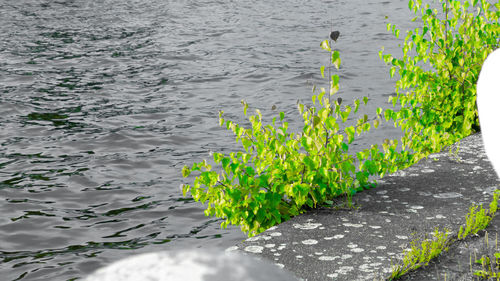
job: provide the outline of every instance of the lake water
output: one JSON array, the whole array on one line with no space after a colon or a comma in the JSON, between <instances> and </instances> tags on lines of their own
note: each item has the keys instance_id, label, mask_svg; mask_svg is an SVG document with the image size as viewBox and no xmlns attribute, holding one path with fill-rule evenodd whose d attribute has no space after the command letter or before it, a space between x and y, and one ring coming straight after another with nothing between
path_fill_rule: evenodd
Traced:
<instances>
[{"instance_id":1,"label":"lake water","mask_svg":"<svg viewBox=\"0 0 500 281\"><path fill-rule=\"evenodd\" d=\"M227 118L243 121L240 100L245 99L252 109L260 108L267 118L284 111L292 127L298 127L301 119L296 110L296 100L310 101L312 84L325 85L319 74L320 65L328 63L328 53L320 49L319 44L334 29L342 33L334 47L340 51L342 59L340 95L346 103L356 97L367 96L372 100L365 112L373 115L377 106L387 106L387 98L394 90L386 67L377 57L381 46L396 54L398 41L386 31L386 23L392 22L408 28L411 15L407 8L407 1L359 0L306 1L290 0L261 1L159 0L20 0L14 1L0 0L0 275L2 280L62 280L77 279L110 262L137 253L190 247L229 246L247 237L236 227L220 230L218 219L203 217L203 205L182 197L179 186L183 181L180 172L183 165L207 158L209 151L231 151L237 149L232 134L218 127L218 110L224 109ZM387 126L359 140L360 145L397 135L397 131Z\"/></svg>"}]
</instances>

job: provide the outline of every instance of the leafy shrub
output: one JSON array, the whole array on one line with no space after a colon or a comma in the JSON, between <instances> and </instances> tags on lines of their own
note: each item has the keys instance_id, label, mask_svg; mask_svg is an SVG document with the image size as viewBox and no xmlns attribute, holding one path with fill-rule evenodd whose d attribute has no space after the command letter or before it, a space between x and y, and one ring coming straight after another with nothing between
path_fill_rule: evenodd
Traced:
<instances>
[{"instance_id":1,"label":"leafy shrub","mask_svg":"<svg viewBox=\"0 0 500 281\"><path fill-rule=\"evenodd\" d=\"M396 84L397 96L390 98L394 106L399 105L401 110L386 109L385 113L386 119L391 119L403 130L402 146L410 148L416 155L415 159L419 159L479 130L476 102L476 84L482 65L488 54L499 47L500 30L499 17L500 2L495 4L496 11L492 11L493 6L484 0L472 0L463 2L454 0L438 0L442 7L441 15L437 9L431 9L428 4L422 5L422 0L409 0L409 7L417 16L412 20L422 22L423 26L407 32L402 49L404 55L399 59L389 54L384 55L382 50L379 57L392 66L390 72L391 77L397 73L400 77ZM388 24L387 28L393 32L396 37L401 33L394 25Z\"/></svg>"},{"instance_id":2,"label":"leafy shrub","mask_svg":"<svg viewBox=\"0 0 500 281\"><path fill-rule=\"evenodd\" d=\"M375 118L370 119L365 115L357 120L355 125L346 125L347 119L357 112L361 104L366 104L369 99L355 100L351 105L342 105L342 99L332 97L339 89L339 76L334 74L329 77L329 90L321 89L320 93L312 97L313 106L298 104L304 127L298 132L290 131L283 112L269 124L264 124L260 110L248 117L251 127L247 128L223 118L223 111L219 116L220 124L235 134L237 142L242 144L244 150L227 154L213 153L216 171L206 160L183 168L182 175L187 178L194 170L198 173L192 185L182 185L184 197L189 191L195 200L207 204L206 215L224 219L222 227L232 224L240 225L242 230L251 236L302 212L304 207L314 207L337 196L344 195L349 196L370 185L369 176L382 176L410 166L429 154L437 151L478 129L475 86L482 63L488 54L499 45L499 3L495 4L496 12L490 11L491 6L485 1L471 0L467 2L440 0L445 16L441 20L437 11L421 5L421 0L409 0L409 6L415 13L422 12L414 20L422 21L423 27L408 32L403 47L403 57L398 59L389 54L380 53L381 59L393 65L390 71L391 77L398 73L400 77L396 84L397 96L391 99L394 108L383 110L378 107ZM349 145L356 136L379 126L383 116L387 121L392 120L404 133L400 143L395 140L387 140L380 146L375 144L357 153L349 153ZM322 48L330 52L332 64L338 69L341 62L338 51L332 51L330 41L326 40L321 43ZM389 23L388 28L398 37L401 32ZM248 104L242 100L244 114L247 115ZM467 11L473 8L478 9L475 14ZM325 68L321 67L321 73L323 77ZM422 65L428 63L428 69Z\"/></svg>"},{"instance_id":3,"label":"leafy shrub","mask_svg":"<svg viewBox=\"0 0 500 281\"><path fill-rule=\"evenodd\" d=\"M360 134L373 128L380 124L382 109L378 110L376 120L369 120L367 114L357 120L356 125L346 127L342 130L340 124L345 123L351 114L357 112L361 104L366 104L369 99L355 100L352 105L342 105L341 98L332 100L332 96L339 90L339 75L331 75L328 94L324 88L312 98L313 106L298 104L303 120L303 129L299 132L290 132L283 112L269 124L265 125L259 110L253 115L249 116L251 127L247 128L224 119L220 112L220 126L224 125L236 135L236 141L242 144L244 151L230 153L228 156L221 153L213 153L213 161L222 169L218 172L212 170L212 166L205 161L184 167L183 176L187 177L192 171L200 171L192 186L183 185L184 196L189 190L194 199L208 205L205 214L224 218L223 228L230 223L240 225L243 231L253 235L302 212L302 206L314 207L332 198L343 194L349 196L367 185L369 175L380 175L382 171L391 170L398 159L397 154L389 152L396 151L397 142L386 142L383 146L384 153L380 152L377 144L355 154L349 154L349 144ZM321 47L331 53L331 62L338 70L341 61L338 51L331 51L329 40L321 42ZM245 116L249 105L242 101ZM320 71L324 78L324 66Z\"/></svg>"}]
</instances>

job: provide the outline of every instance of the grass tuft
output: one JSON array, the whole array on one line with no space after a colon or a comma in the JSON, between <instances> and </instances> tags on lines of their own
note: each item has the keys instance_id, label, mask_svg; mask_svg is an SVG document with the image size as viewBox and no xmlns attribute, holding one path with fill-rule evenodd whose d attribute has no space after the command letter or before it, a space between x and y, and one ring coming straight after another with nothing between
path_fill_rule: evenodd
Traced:
<instances>
[{"instance_id":1,"label":"grass tuft","mask_svg":"<svg viewBox=\"0 0 500 281\"><path fill-rule=\"evenodd\" d=\"M470 207L469 212L466 216L466 220L465 225L461 226L456 238L448 238L449 229L442 232L436 228L431 238L415 239L410 243L411 249L407 251L402 260L396 264L392 266L392 272L387 280L394 280L398 279L409 272L424 266L428 265L429 261L438 256L444 251L447 251L450 245L457 241L463 240L472 235L476 234L481 230L485 229L494 217L498 208L498 202L500 195L500 190L496 190L493 195L493 199L489 206L489 209L484 209L482 205L474 205ZM487 256L483 256L479 259L475 259L475 262L482 265L483 269L474 272L474 275L486 278L495 278L500 281L500 273L497 271L500 270L500 252L495 252L494 258ZM472 268L472 257L471 259L471 270Z\"/></svg>"}]
</instances>

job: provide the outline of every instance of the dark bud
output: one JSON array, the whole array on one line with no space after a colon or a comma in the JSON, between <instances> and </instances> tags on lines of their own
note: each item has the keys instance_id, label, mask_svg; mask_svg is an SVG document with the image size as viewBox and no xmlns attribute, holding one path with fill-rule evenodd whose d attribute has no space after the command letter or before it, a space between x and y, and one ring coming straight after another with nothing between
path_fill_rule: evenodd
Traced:
<instances>
[{"instance_id":1,"label":"dark bud","mask_svg":"<svg viewBox=\"0 0 500 281\"><path fill-rule=\"evenodd\" d=\"M337 100L337 101L340 106L342 102L342 98L339 97Z\"/></svg>"},{"instance_id":2,"label":"dark bud","mask_svg":"<svg viewBox=\"0 0 500 281\"><path fill-rule=\"evenodd\" d=\"M275 106L274 104L271 109L274 110L278 109L277 108L276 104Z\"/></svg>"},{"instance_id":3,"label":"dark bud","mask_svg":"<svg viewBox=\"0 0 500 281\"><path fill-rule=\"evenodd\" d=\"M338 31L332 31L330 34L330 38L336 42L340 34L340 32Z\"/></svg>"}]
</instances>

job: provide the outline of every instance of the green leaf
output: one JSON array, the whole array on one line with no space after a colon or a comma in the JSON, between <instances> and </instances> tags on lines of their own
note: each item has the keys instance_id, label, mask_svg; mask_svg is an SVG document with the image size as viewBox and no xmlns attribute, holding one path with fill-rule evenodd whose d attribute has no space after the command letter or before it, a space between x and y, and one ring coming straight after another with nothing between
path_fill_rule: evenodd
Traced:
<instances>
[{"instance_id":1,"label":"green leaf","mask_svg":"<svg viewBox=\"0 0 500 281\"><path fill-rule=\"evenodd\" d=\"M349 144L354 140L355 128L351 126L352 127L347 127L345 130L346 133L348 138L348 144Z\"/></svg>"},{"instance_id":2,"label":"green leaf","mask_svg":"<svg viewBox=\"0 0 500 281\"><path fill-rule=\"evenodd\" d=\"M321 42L320 47L325 50L331 52L331 49L329 45L329 41L327 40L325 40Z\"/></svg>"},{"instance_id":3,"label":"green leaf","mask_svg":"<svg viewBox=\"0 0 500 281\"><path fill-rule=\"evenodd\" d=\"M342 142L341 147L344 152L347 152L349 147L348 146L346 143Z\"/></svg>"},{"instance_id":4,"label":"green leaf","mask_svg":"<svg viewBox=\"0 0 500 281\"><path fill-rule=\"evenodd\" d=\"M355 101L354 100L355 106L354 113L356 113L357 112L359 108L360 102L357 98Z\"/></svg>"},{"instance_id":5,"label":"green leaf","mask_svg":"<svg viewBox=\"0 0 500 281\"><path fill-rule=\"evenodd\" d=\"M182 170L182 176L184 177L188 177L190 175L191 171L188 166L185 165Z\"/></svg>"},{"instance_id":6,"label":"green leaf","mask_svg":"<svg viewBox=\"0 0 500 281\"><path fill-rule=\"evenodd\" d=\"M390 76L391 78L394 77L396 71L396 67L391 67L390 72Z\"/></svg>"},{"instance_id":7,"label":"green leaf","mask_svg":"<svg viewBox=\"0 0 500 281\"><path fill-rule=\"evenodd\" d=\"M284 112L280 112L280 121L284 121L283 120L285 116Z\"/></svg>"},{"instance_id":8,"label":"green leaf","mask_svg":"<svg viewBox=\"0 0 500 281\"><path fill-rule=\"evenodd\" d=\"M338 69L340 68L341 61L340 57L340 53L337 51L333 51L332 53L332 57L331 61L334 66L335 66L337 70Z\"/></svg>"},{"instance_id":9,"label":"green leaf","mask_svg":"<svg viewBox=\"0 0 500 281\"><path fill-rule=\"evenodd\" d=\"M315 127L319 124L321 124L321 120L318 116L314 116L313 119L313 126Z\"/></svg>"}]
</instances>

